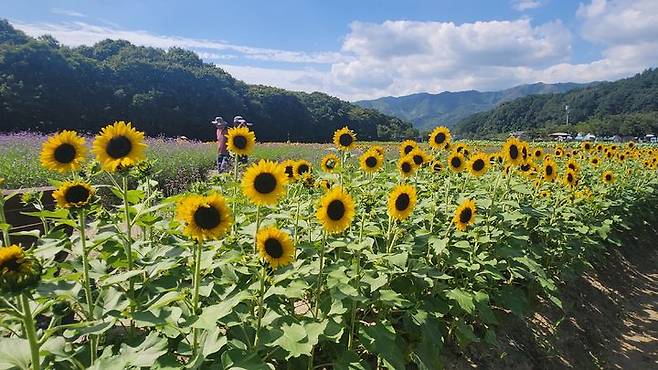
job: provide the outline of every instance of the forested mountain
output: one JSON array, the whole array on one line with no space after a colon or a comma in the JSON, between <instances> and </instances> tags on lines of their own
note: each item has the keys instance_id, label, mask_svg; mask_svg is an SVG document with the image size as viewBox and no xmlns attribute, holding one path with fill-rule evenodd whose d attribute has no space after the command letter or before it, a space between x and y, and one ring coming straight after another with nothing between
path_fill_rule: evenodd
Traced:
<instances>
[{"instance_id":1,"label":"forested mountain","mask_svg":"<svg viewBox=\"0 0 658 370\"><path fill-rule=\"evenodd\" d=\"M520 97L535 94L549 94L565 92L590 85L590 84L567 83L547 84L541 83L522 85L500 91L482 92L474 90L457 92L442 92L438 94L421 93L398 97L385 97L373 100L365 100L354 102L361 107L375 109L383 113L398 117L412 122L417 129L428 129L440 124L450 127L460 120L474 113L488 110L503 102L510 101Z\"/></svg>"},{"instance_id":2,"label":"forested mountain","mask_svg":"<svg viewBox=\"0 0 658 370\"><path fill-rule=\"evenodd\" d=\"M538 132L545 132L549 130L585 130L600 135L609 135L620 134L637 136L658 131L658 69L647 70L632 77L612 82L606 82L560 94L532 95L504 103L492 110L475 114L458 122L455 127L456 133L469 137L480 137L520 130L528 130ZM565 108L569 105L569 127L565 127Z\"/></svg>"},{"instance_id":3,"label":"forested mountain","mask_svg":"<svg viewBox=\"0 0 658 370\"><path fill-rule=\"evenodd\" d=\"M131 121L148 135L185 136L198 139L213 139L214 131L208 122L218 115L228 120L239 114L255 124L254 129L259 140L328 141L334 130L348 123L361 140L388 140L416 135L411 124L370 109L365 109L319 92L309 94L258 85L254 86L243 83L216 66L205 63L193 52L178 48L166 50L148 47L139 47L122 40L105 40L94 45L71 48L60 45L53 37L46 36L35 39L15 29L6 21L0 19L0 131L36 130L50 132L66 128L94 132L114 119Z\"/></svg>"}]
</instances>

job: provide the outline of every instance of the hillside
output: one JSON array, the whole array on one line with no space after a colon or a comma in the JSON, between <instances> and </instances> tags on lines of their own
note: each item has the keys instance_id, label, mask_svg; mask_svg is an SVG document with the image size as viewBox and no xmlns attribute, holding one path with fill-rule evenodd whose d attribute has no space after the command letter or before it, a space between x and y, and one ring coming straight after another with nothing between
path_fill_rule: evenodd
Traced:
<instances>
[{"instance_id":1,"label":"hillside","mask_svg":"<svg viewBox=\"0 0 658 370\"><path fill-rule=\"evenodd\" d=\"M385 97L373 100L365 100L354 102L359 106L378 110L383 113L401 118L412 122L417 129L429 129L440 123L450 127L460 120L474 113L488 110L503 102L510 101L524 96L536 94L549 94L560 93L587 86L590 84L565 83L547 84L541 83L522 85L500 91L482 92L474 90L457 92L444 92L437 94L421 93L398 97Z\"/></svg>"},{"instance_id":2,"label":"hillside","mask_svg":"<svg viewBox=\"0 0 658 370\"><path fill-rule=\"evenodd\" d=\"M348 123L362 140L389 140L412 136L415 132L409 123L370 109L365 109L320 92L308 94L264 86L253 86L237 80L220 68L204 62L193 52L179 48L163 49L136 46L124 40L104 40L94 45L71 48L60 45L53 37L46 36L35 39L15 29L6 21L0 19L0 132L32 130L50 132L65 128L94 132L109 122L119 119L132 121L150 136L184 136L203 140L214 139L214 131L208 122L218 115L230 120L235 115L241 115L255 123L254 129L259 140L268 141L286 140L312 142L329 140L334 130Z\"/></svg>"},{"instance_id":3,"label":"hillside","mask_svg":"<svg viewBox=\"0 0 658 370\"><path fill-rule=\"evenodd\" d=\"M481 137L507 133L519 130L528 130L541 133L552 130L587 131L600 135L622 134L635 136L658 132L658 69L649 69L632 77L612 82L606 82L585 88L559 94L539 95L528 96L504 103L492 110L475 114L458 122L455 127L455 132L466 137ZM565 127L565 108L568 104L570 127Z\"/></svg>"}]
</instances>

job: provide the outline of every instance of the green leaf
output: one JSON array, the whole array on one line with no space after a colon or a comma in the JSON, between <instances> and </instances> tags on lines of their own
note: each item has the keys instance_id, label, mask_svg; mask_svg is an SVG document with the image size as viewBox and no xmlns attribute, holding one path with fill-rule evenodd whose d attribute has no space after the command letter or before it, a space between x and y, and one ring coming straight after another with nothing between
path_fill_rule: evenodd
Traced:
<instances>
[{"instance_id":1,"label":"green leaf","mask_svg":"<svg viewBox=\"0 0 658 370\"><path fill-rule=\"evenodd\" d=\"M30 369L31 357L30 347L28 341L24 339L14 338L0 338L0 369L13 369L11 368Z\"/></svg>"},{"instance_id":2,"label":"green leaf","mask_svg":"<svg viewBox=\"0 0 658 370\"><path fill-rule=\"evenodd\" d=\"M106 286L126 282L131 278L140 274L144 273L144 270L141 269L129 271L115 275L113 275L105 279L100 281L100 286Z\"/></svg>"},{"instance_id":3,"label":"green leaf","mask_svg":"<svg viewBox=\"0 0 658 370\"><path fill-rule=\"evenodd\" d=\"M165 294L147 308L148 309L156 309L165 306L167 306L173 302L175 302L183 299L187 296L183 293L178 291L173 291Z\"/></svg>"},{"instance_id":4,"label":"green leaf","mask_svg":"<svg viewBox=\"0 0 658 370\"><path fill-rule=\"evenodd\" d=\"M214 327L206 331L205 338L203 342L202 353L204 357L206 357L219 351L223 346L227 344L227 338L221 331L219 327Z\"/></svg>"},{"instance_id":5,"label":"green leaf","mask_svg":"<svg viewBox=\"0 0 658 370\"><path fill-rule=\"evenodd\" d=\"M397 335L393 327L382 322L379 322L373 326L360 326L360 331L361 342L370 353L377 354L384 359L384 365L390 369L405 369L405 362L403 352L401 348L396 341Z\"/></svg>"},{"instance_id":6,"label":"green leaf","mask_svg":"<svg viewBox=\"0 0 658 370\"><path fill-rule=\"evenodd\" d=\"M443 347L443 323L437 319L432 317L428 317L421 327L421 338L415 351L419 361L422 368L434 370L443 368L440 354Z\"/></svg>"},{"instance_id":7,"label":"green leaf","mask_svg":"<svg viewBox=\"0 0 658 370\"><path fill-rule=\"evenodd\" d=\"M473 301L473 297L472 293L466 291L460 288L456 288L446 292L446 296L456 302L461 309L470 314L474 312L475 306Z\"/></svg>"},{"instance_id":8,"label":"green leaf","mask_svg":"<svg viewBox=\"0 0 658 370\"><path fill-rule=\"evenodd\" d=\"M232 349L223 353L221 357L221 368L228 370L271 370L261 359L259 355L254 352L235 348L237 349Z\"/></svg>"},{"instance_id":9,"label":"green leaf","mask_svg":"<svg viewBox=\"0 0 658 370\"><path fill-rule=\"evenodd\" d=\"M240 292L216 305L209 306L204 308L202 313L192 327L206 329L216 326L217 321L231 313L234 307L244 300L250 297L249 291L240 291Z\"/></svg>"},{"instance_id":10,"label":"green leaf","mask_svg":"<svg viewBox=\"0 0 658 370\"><path fill-rule=\"evenodd\" d=\"M508 286L504 286L501 290L496 300L496 302L505 308L510 310L517 316L522 317L528 307L528 303L526 295L524 291L520 289L514 287Z\"/></svg>"},{"instance_id":11,"label":"green leaf","mask_svg":"<svg viewBox=\"0 0 658 370\"><path fill-rule=\"evenodd\" d=\"M302 355L310 355L314 345L311 343L304 326L300 324L294 323L290 325L284 323L280 328L282 332L281 336L268 345L273 347L277 346L288 352L286 359L293 357L298 357Z\"/></svg>"}]
</instances>

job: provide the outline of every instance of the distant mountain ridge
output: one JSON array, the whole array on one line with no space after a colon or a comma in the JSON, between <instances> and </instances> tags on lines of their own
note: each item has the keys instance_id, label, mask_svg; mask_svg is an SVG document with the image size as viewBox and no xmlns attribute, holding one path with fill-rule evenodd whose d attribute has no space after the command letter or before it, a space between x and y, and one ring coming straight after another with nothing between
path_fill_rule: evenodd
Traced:
<instances>
[{"instance_id":1,"label":"distant mountain ridge","mask_svg":"<svg viewBox=\"0 0 658 370\"><path fill-rule=\"evenodd\" d=\"M502 103L530 95L564 93L575 89L587 87L597 83L566 83L546 84L538 81L538 83L521 85L504 90L483 92L472 90L456 92L445 91L437 94L421 93L398 97L384 97L372 100L361 100L353 103L364 108L375 109L382 113L413 122L414 128L423 129L428 129L438 124L445 125L451 127L460 120L473 114L491 109Z\"/></svg>"}]
</instances>

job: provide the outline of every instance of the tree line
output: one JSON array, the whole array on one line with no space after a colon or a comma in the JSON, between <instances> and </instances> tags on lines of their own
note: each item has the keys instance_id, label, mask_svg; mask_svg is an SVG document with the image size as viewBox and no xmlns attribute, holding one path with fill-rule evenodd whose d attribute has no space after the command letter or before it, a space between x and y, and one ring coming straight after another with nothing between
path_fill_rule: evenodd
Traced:
<instances>
[{"instance_id":1,"label":"tree line","mask_svg":"<svg viewBox=\"0 0 658 370\"><path fill-rule=\"evenodd\" d=\"M589 87L558 94L532 95L501 104L492 110L474 114L458 122L455 128L457 134L467 137L484 137L516 131L545 132L553 130L563 130L568 131L581 130L601 135L614 135L618 134L638 136L658 132L658 68L644 70L632 77L612 82L605 82ZM565 105L569 107L569 126L565 127L566 121Z\"/></svg>"},{"instance_id":2,"label":"tree line","mask_svg":"<svg viewBox=\"0 0 658 370\"><path fill-rule=\"evenodd\" d=\"M149 136L183 136L203 140L214 139L214 132L209 122L216 116L222 116L227 120L240 114L253 123L258 139L264 141L282 141L323 142L329 140L336 129L348 123L361 140L396 140L417 135L409 122L385 115L371 109L365 109L323 93L305 93L258 85L249 85L234 78L222 69L201 60L194 52L176 47L166 50L157 48L136 46L125 40L104 40L92 46L66 47L49 35L33 38L14 28L5 20L0 20L0 132L35 130L47 133L63 129L74 129L85 132L95 132L109 122L116 120L132 121Z\"/></svg>"}]
</instances>

